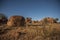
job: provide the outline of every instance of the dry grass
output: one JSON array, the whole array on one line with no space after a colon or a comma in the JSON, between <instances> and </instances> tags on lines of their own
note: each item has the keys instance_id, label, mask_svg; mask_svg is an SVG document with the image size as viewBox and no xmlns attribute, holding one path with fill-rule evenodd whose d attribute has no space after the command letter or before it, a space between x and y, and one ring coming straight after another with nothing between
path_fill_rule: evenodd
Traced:
<instances>
[{"instance_id":1,"label":"dry grass","mask_svg":"<svg viewBox=\"0 0 60 40\"><path fill-rule=\"evenodd\" d=\"M33 26L21 27L12 27L4 26L0 27L0 40L60 40L60 24L46 24L48 25L37 26Z\"/></svg>"}]
</instances>

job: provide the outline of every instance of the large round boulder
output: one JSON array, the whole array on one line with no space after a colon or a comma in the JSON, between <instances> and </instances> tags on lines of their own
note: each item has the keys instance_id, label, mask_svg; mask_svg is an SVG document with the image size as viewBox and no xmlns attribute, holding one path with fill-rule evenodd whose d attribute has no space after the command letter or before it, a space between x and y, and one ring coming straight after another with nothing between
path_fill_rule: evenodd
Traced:
<instances>
[{"instance_id":1,"label":"large round boulder","mask_svg":"<svg viewBox=\"0 0 60 40\"><path fill-rule=\"evenodd\" d=\"M19 16L18 15L14 16L11 16L8 20L7 25L10 26L24 26L25 22L25 18L23 16Z\"/></svg>"}]
</instances>

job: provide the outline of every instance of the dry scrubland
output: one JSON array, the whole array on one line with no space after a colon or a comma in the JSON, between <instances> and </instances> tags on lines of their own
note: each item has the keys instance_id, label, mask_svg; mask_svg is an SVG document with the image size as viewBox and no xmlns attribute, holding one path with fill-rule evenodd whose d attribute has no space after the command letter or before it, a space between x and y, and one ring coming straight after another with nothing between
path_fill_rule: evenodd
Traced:
<instances>
[{"instance_id":1,"label":"dry scrubland","mask_svg":"<svg viewBox=\"0 0 60 40\"><path fill-rule=\"evenodd\" d=\"M44 20L38 21L32 21L31 18L27 18L26 20L23 16L11 16L8 20L4 15L0 15L0 40L60 40L60 23L56 21L59 19L54 20L56 19L52 18L49 17L47 18L42 19Z\"/></svg>"},{"instance_id":2,"label":"dry scrubland","mask_svg":"<svg viewBox=\"0 0 60 40\"><path fill-rule=\"evenodd\" d=\"M47 24L39 26L25 26L21 27L23 26L17 27L13 27L11 26L9 27L5 25L4 26L0 26L0 40L60 40L60 24L56 23L52 23L54 24Z\"/></svg>"}]
</instances>

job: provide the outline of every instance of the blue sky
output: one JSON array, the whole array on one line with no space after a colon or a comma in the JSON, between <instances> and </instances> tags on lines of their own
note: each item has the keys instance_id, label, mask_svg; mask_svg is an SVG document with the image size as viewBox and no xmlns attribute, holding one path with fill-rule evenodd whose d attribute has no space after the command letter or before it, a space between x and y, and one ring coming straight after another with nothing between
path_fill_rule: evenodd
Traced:
<instances>
[{"instance_id":1,"label":"blue sky","mask_svg":"<svg viewBox=\"0 0 60 40\"><path fill-rule=\"evenodd\" d=\"M60 20L60 1L58 0L0 0L0 13L4 13L7 17L9 17L13 15L20 15L26 17L30 17L34 20L39 20L43 18L48 17L59 18Z\"/></svg>"}]
</instances>

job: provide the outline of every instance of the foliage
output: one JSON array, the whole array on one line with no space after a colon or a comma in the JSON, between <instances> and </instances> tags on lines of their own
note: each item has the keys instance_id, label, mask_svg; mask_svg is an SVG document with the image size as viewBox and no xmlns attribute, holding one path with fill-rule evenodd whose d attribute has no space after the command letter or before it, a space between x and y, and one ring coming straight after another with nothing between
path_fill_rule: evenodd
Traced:
<instances>
[{"instance_id":1,"label":"foliage","mask_svg":"<svg viewBox=\"0 0 60 40\"><path fill-rule=\"evenodd\" d=\"M0 19L5 18L7 18L5 14L1 13L0 14Z\"/></svg>"},{"instance_id":2,"label":"foliage","mask_svg":"<svg viewBox=\"0 0 60 40\"><path fill-rule=\"evenodd\" d=\"M0 14L0 25L5 24L6 24L8 19L7 18L5 14L1 13Z\"/></svg>"}]
</instances>

